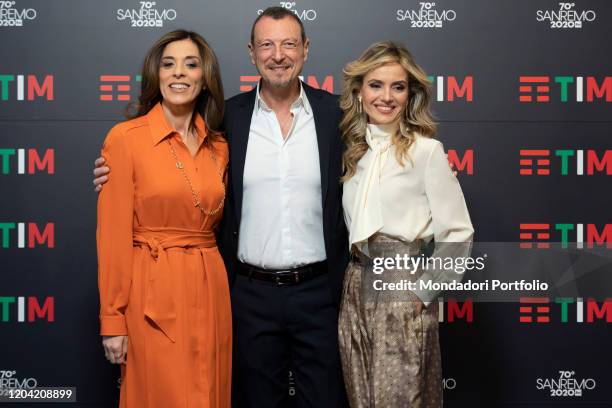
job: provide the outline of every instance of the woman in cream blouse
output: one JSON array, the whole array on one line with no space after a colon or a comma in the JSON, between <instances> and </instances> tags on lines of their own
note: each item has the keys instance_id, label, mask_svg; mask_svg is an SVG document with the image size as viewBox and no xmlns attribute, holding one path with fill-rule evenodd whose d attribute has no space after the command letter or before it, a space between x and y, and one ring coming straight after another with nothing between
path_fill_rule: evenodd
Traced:
<instances>
[{"instance_id":1,"label":"woman in cream blouse","mask_svg":"<svg viewBox=\"0 0 612 408\"><path fill-rule=\"evenodd\" d=\"M345 171L343 201L345 220L348 228L352 259L346 271L340 316L339 333L343 370L351 408L408 407L442 407L442 382L438 330L437 293L419 289L418 280L448 281L462 277L453 271L430 268L410 272L398 266L386 269L380 274L374 273L371 268L374 258L402 256L418 256L423 245L434 239L436 246L432 258L443 255L468 256L473 229L461 189L449 166L441 143L433 138L435 126L429 111L429 80L405 48L392 42L380 42L369 47L359 59L348 64L344 71L344 87L340 102L345 115L340 125L347 148L343 160ZM375 290L374 280L389 282L413 281L416 290Z\"/></svg>"}]
</instances>

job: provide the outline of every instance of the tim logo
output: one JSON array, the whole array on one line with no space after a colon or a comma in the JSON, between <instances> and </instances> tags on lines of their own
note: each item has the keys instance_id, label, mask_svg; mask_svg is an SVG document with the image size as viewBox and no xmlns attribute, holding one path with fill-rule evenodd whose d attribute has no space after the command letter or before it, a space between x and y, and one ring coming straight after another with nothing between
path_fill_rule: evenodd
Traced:
<instances>
[{"instance_id":1,"label":"tim logo","mask_svg":"<svg viewBox=\"0 0 612 408\"><path fill-rule=\"evenodd\" d=\"M554 97L563 102L573 101L578 102L595 102L599 101L612 102L612 77L606 76L599 80L592 76L582 77L584 76L557 76L553 77L547 76L519 76L519 102L524 103L546 103L551 101L551 89L555 91Z\"/></svg>"},{"instance_id":2,"label":"tim logo","mask_svg":"<svg viewBox=\"0 0 612 408\"><path fill-rule=\"evenodd\" d=\"M612 248L612 224L605 224L599 228L594 224L560 224L538 223L522 223L520 226L520 248L530 249L533 248L547 249L551 247L551 242L561 242L562 248L567 248L570 242L575 243L577 248L584 248L585 241L588 248L606 245L607 248Z\"/></svg>"},{"instance_id":3,"label":"tim logo","mask_svg":"<svg viewBox=\"0 0 612 408\"><path fill-rule=\"evenodd\" d=\"M31 222L0 222L0 230L2 245L2 249L13 248L34 248L38 246L45 246L48 248L54 248L54 229L55 223L38 224Z\"/></svg>"},{"instance_id":4,"label":"tim logo","mask_svg":"<svg viewBox=\"0 0 612 408\"><path fill-rule=\"evenodd\" d=\"M99 80L99 89L100 93L99 98L100 101L127 101L131 100L131 93L133 89L138 90L139 84L141 81L141 75L136 75L134 78L134 84L130 75L100 75Z\"/></svg>"},{"instance_id":5,"label":"tim logo","mask_svg":"<svg viewBox=\"0 0 612 408\"><path fill-rule=\"evenodd\" d=\"M612 175L612 150L607 150L600 153L591 149L584 150L560 149L556 150L542 149L520 149L520 167L519 171L520 175L529 176L533 175L542 176L548 176L552 174L559 174L565 176L572 174L592 176L598 174Z\"/></svg>"},{"instance_id":6,"label":"tim logo","mask_svg":"<svg viewBox=\"0 0 612 408\"><path fill-rule=\"evenodd\" d=\"M454 76L428 76L428 78L432 83L433 88L436 99L439 102L452 102L458 100L469 102L473 102L474 86L474 80L473 76L469 75L462 78Z\"/></svg>"},{"instance_id":7,"label":"tim logo","mask_svg":"<svg viewBox=\"0 0 612 408\"><path fill-rule=\"evenodd\" d=\"M48 296L40 301L39 298L32 296L24 297L26 296L0 296L0 314L2 322L26 322L31 323L37 320L45 320L48 322L54 322L54 296Z\"/></svg>"},{"instance_id":8,"label":"tim logo","mask_svg":"<svg viewBox=\"0 0 612 408\"><path fill-rule=\"evenodd\" d=\"M324 90L333 94L334 90L334 78L332 75L328 75L321 79L319 79L313 75L309 75L305 77L303 76L298 77L305 82L311 87ZM257 75L244 75L240 77L240 88L239 88L241 92L247 92L251 90L256 87L261 77Z\"/></svg>"},{"instance_id":9,"label":"tim logo","mask_svg":"<svg viewBox=\"0 0 612 408\"><path fill-rule=\"evenodd\" d=\"M54 149L46 149L43 153L42 152L32 148L27 149L23 148L0 148L0 154L1 172L3 175L12 174L18 174L22 175L27 174L32 175L38 173L54 174Z\"/></svg>"},{"instance_id":10,"label":"tim logo","mask_svg":"<svg viewBox=\"0 0 612 408\"><path fill-rule=\"evenodd\" d=\"M561 323L566 323L570 322L570 316L575 317L575 323L594 323L598 321L612 322L612 299L607 299L602 302L598 302L592 299L587 299L586 302L581 298L556 298L553 302L547 297L522 297L519 302L520 306L519 322L524 323L550 323L553 317ZM555 311L557 312L553 312L553 304Z\"/></svg>"},{"instance_id":11,"label":"tim logo","mask_svg":"<svg viewBox=\"0 0 612 408\"><path fill-rule=\"evenodd\" d=\"M38 99L44 99L48 101L54 100L54 75L46 75L43 77L37 77L36 75L8 74L0 74L0 100L5 101L11 100L24 101L24 100L31 101Z\"/></svg>"},{"instance_id":12,"label":"tim logo","mask_svg":"<svg viewBox=\"0 0 612 408\"><path fill-rule=\"evenodd\" d=\"M472 323L474 320L474 313L473 300L469 299L460 304L460 303L453 299L443 300L445 299L439 296L438 301L439 310L438 321L452 323L461 320L463 320L468 323Z\"/></svg>"},{"instance_id":13,"label":"tim logo","mask_svg":"<svg viewBox=\"0 0 612 408\"><path fill-rule=\"evenodd\" d=\"M466 149L462 156L454 149L449 149L447 152L447 157L448 161L454 165L454 169L460 174L466 174L470 176L474 174L474 149Z\"/></svg>"}]
</instances>

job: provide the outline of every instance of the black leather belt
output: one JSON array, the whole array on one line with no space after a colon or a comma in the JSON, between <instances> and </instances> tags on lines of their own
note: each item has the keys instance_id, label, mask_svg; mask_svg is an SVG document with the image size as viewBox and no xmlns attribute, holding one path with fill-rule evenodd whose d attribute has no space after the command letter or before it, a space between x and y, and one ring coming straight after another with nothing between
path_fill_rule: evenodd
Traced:
<instances>
[{"instance_id":1,"label":"black leather belt","mask_svg":"<svg viewBox=\"0 0 612 408\"><path fill-rule=\"evenodd\" d=\"M254 279L267 282L272 283L276 286L282 286L295 285L309 280L326 273L328 270L326 261L317 262L315 263L293 268L280 270L264 269L238 261L237 264L237 270L238 274Z\"/></svg>"}]
</instances>

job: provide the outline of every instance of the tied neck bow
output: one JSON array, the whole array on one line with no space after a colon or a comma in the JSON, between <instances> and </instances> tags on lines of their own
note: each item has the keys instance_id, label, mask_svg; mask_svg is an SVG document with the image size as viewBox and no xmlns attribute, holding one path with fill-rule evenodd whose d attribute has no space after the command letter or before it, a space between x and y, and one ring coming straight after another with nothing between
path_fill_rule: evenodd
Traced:
<instances>
[{"instance_id":1,"label":"tied neck bow","mask_svg":"<svg viewBox=\"0 0 612 408\"><path fill-rule=\"evenodd\" d=\"M364 254L368 255L367 239L383 228L384 224L382 213L381 196L381 184L382 171L387 159L391 144L391 134L396 129L396 125L378 125L368 124L366 132L366 140L369 147L371 159L366 165L358 185L353 208L350 229L350 246L355 244Z\"/></svg>"}]
</instances>

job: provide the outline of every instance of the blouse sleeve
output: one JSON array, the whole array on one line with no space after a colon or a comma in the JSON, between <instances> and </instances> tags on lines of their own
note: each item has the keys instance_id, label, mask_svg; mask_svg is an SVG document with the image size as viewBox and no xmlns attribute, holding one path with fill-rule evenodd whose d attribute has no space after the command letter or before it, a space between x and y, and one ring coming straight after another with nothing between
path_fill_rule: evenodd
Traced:
<instances>
[{"instance_id":1,"label":"blouse sleeve","mask_svg":"<svg viewBox=\"0 0 612 408\"><path fill-rule=\"evenodd\" d=\"M132 275L132 270L134 193L133 166L131 154L127 146L127 138L116 125L109 133L104 142L101 155L105 158L111 170L108 181L104 186L98 197L97 219L98 280L100 299L100 321L101 325L100 334L105 336L126 335L125 310L128 304Z\"/></svg>"},{"instance_id":2,"label":"blouse sleeve","mask_svg":"<svg viewBox=\"0 0 612 408\"><path fill-rule=\"evenodd\" d=\"M463 194L458 181L452 172L449 165L441 143L435 140L435 145L430 153L425 173L425 190L431 213L434 234L435 248L431 258L445 258L450 257L454 259L470 256L471 250L471 244L474 232ZM426 269L421 277L421 281L446 282L462 279L463 275L452 269L438 268ZM440 293L434 291L416 291L417 295L427 307Z\"/></svg>"}]
</instances>

